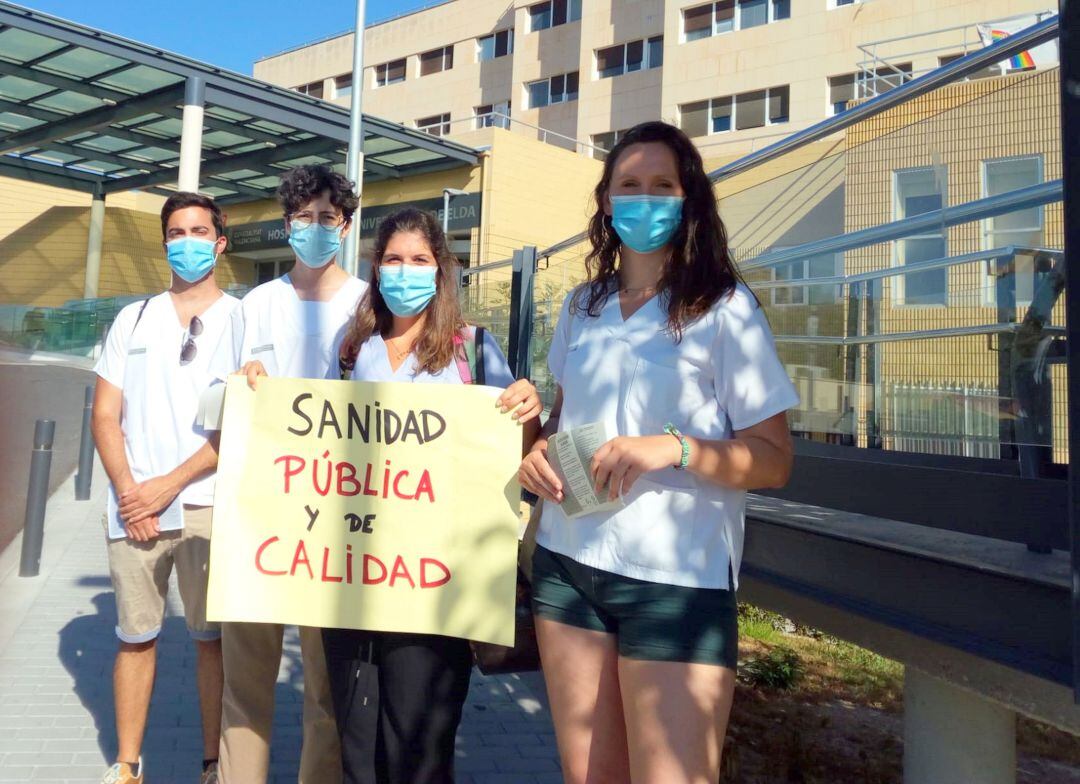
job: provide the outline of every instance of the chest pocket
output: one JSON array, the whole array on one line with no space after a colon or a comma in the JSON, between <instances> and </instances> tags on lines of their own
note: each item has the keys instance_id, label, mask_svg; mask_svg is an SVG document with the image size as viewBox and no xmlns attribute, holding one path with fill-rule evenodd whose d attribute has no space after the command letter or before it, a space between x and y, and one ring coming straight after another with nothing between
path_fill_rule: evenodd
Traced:
<instances>
[{"instance_id":1,"label":"chest pocket","mask_svg":"<svg viewBox=\"0 0 1080 784\"><path fill-rule=\"evenodd\" d=\"M612 398L617 392L617 377L605 368L605 363L611 361L610 341L601 333L592 332L581 336L568 346L564 369L563 388L565 397L584 398L594 400ZM605 349L605 343L610 344Z\"/></svg>"},{"instance_id":2,"label":"chest pocket","mask_svg":"<svg viewBox=\"0 0 1080 784\"><path fill-rule=\"evenodd\" d=\"M708 402L702 388L700 371L686 363L665 364L638 356L625 399L626 426L628 435L652 435L662 431L664 424L670 422L680 429L687 429L693 419Z\"/></svg>"}]
</instances>

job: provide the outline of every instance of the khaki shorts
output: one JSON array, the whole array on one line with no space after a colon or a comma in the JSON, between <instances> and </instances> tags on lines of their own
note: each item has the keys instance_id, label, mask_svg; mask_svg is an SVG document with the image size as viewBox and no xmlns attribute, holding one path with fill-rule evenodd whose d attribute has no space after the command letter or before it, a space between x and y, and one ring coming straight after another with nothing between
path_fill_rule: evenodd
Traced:
<instances>
[{"instance_id":1,"label":"khaki shorts","mask_svg":"<svg viewBox=\"0 0 1080 784\"><path fill-rule=\"evenodd\" d=\"M206 641L220 639L220 624L207 622L206 613L212 506L185 506L183 510L184 526L182 530L164 532L149 542L137 542L130 539L108 540L107 547L110 571L116 600L118 620L115 633L125 643L142 643L155 639L161 631L170 576L175 566L187 626L193 639Z\"/></svg>"}]
</instances>

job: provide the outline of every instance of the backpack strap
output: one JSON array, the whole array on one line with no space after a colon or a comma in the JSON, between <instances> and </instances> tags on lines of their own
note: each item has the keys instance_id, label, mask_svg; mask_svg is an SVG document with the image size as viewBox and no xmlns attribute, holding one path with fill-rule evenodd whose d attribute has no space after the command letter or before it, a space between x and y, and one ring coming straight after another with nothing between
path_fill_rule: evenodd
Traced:
<instances>
[{"instance_id":1,"label":"backpack strap","mask_svg":"<svg viewBox=\"0 0 1080 784\"><path fill-rule=\"evenodd\" d=\"M459 374L463 384L477 384L482 385L486 382L483 361L483 345L484 327L466 327L465 334L460 333L454 337L455 350L454 355Z\"/></svg>"},{"instance_id":2,"label":"backpack strap","mask_svg":"<svg viewBox=\"0 0 1080 784\"><path fill-rule=\"evenodd\" d=\"M484 345L485 329L478 325L475 330L474 337L475 370L474 375L477 384L482 385L486 385L486 376L484 358Z\"/></svg>"},{"instance_id":3,"label":"backpack strap","mask_svg":"<svg viewBox=\"0 0 1080 784\"><path fill-rule=\"evenodd\" d=\"M456 333L453 340L455 349L454 356L459 375L463 384L474 384L475 350L474 351L475 329L467 326L464 331L465 334Z\"/></svg>"},{"instance_id":4,"label":"backpack strap","mask_svg":"<svg viewBox=\"0 0 1080 784\"><path fill-rule=\"evenodd\" d=\"M148 299L143 300L142 304L138 312L135 323L134 323L131 334L133 335L135 330L139 323L150 300Z\"/></svg>"}]
</instances>

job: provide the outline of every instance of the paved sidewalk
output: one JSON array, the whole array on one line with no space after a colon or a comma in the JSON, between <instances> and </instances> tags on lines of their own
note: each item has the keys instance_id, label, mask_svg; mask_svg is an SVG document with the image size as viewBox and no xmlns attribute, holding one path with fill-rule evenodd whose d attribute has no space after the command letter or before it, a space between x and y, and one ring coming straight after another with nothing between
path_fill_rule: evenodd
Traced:
<instances>
[{"instance_id":1,"label":"paved sidewalk","mask_svg":"<svg viewBox=\"0 0 1080 784\"><path fill-rule=\"evenodd\" d=\"M111 672L115 647L115 607L108 573L101 522L105 494L101 464L95 466L93 499L75 503L72 477L60 485L49 504L41 576L34 578L17 577L20 536L0 556L0 781L96 783L115 750ZM467 784L553 784L561 781L550 718L544 704L542 683L536 676L483 678L476 673L458 739L458 781ZM159 646L158 675L144 751L148 784L198 781L201 742L194 674L194 649L188 640L174 585ZM287 638L276 694L277 705L272 759L274 782L295 782L300 743L301 681L299 645L294 633ZM24 500L11 497L4 502L22 504Z\"/></svg>"}]
</instances>

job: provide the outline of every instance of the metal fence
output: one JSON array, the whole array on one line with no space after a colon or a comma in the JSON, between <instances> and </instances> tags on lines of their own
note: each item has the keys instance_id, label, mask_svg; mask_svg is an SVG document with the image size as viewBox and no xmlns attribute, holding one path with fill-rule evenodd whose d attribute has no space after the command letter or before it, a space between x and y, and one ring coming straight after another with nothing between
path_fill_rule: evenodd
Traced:
<instances>
[{"instance_id":1,"label":"metal fence","mask_svg":"<svg viewBox=\"0 0 1080 784\"><path fill-rule=\"evenodd\" d=\"M1006 399L999 396L997 389L984 386L952 385L944 386L922 383L891 383L884 384L881 435L885 449L933 454L988 458L997 458L1000 454L999 414Z\"/></svg>"}]
</instances>

